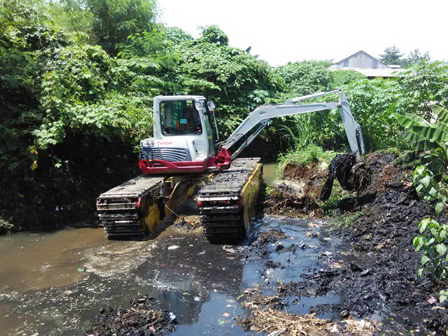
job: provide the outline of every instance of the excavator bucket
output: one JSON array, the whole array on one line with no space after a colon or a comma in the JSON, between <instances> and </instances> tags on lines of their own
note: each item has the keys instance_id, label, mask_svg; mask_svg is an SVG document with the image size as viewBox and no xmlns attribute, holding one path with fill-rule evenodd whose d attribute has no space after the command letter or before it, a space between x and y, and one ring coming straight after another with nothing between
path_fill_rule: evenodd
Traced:
<instances>
[{"instance_id":1,"label":"excavator bucket","mask_svg":"<svg viewBox=\"0 0 448 336\"><path fill-rule=\"evenodd\" d=\"M354 117L351 110L344 93L341 90L340 95L340 101L339 110L340 114L344 127L351 150L359 159L360 153L365 155L365 148L363 140L362 132L361 127L357 122Z\"/></svg>"}]
</instances>

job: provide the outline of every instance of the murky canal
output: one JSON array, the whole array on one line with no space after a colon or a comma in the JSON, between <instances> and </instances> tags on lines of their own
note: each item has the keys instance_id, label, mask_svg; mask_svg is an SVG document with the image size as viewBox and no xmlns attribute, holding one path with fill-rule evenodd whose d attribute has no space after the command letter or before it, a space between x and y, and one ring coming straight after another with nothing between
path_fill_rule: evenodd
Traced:
<instances>
[{"instance_id":1,"label":"murky canal","mask_svg":"<svg viewBox=\"0 0 448 336\"><path fill-rule=\"evenodd\" d=\"M331 262L332 251L341 243L337 240L326 239L324 235L310 235L310 229L317 233L327 222L320 220L297 220L278 217L265 217L254 222L252 236L272 228L281 228L289 237L281 243L281 249L270 243L268 255L255 252L250 245L250 238L243 246L230 246L212 245L205 238L201 228L188 232L184 229L174 226L162 227L156 235L147 241L108 241L101 227L85 227L85 224L52 232L22 233L0 237L0 333L6 335L82 335L91 322L92 318L101 308L109 306L127 306L130 299L139 293L151 295L159 301L161 308L173 312L177 318L176 335L214 334L243 335L245 331L235 323L235 317L246 315L240 300L245 289L263 283L267 292L280 282L296 281L305 273ZM287 311L295 313L305 313L318 304L336 303L339 299L336 295L316 296L312 292L309 297L303 296L298 303L293 297ZM268 176L274 175L274 168L268 165ZM323 313L321 317L332 317Z\"/></svg>"},{"instance_id":2,"label":"murky canal","mask_svg":"<svg viewBox=\"0 0 448 336\"><path fill-rule=\"evenodd\" d=\"M2 261L0 265L0 324L3 334L65 335L82 334L88 326L94 314L107 305L127 305L130 298L140 293L148 294L156 298L162 307L174 313L177 317L178 326L175 333L180 335L215 334L241 335L245 333L235 322L234 317L245 315L239 299L244 290L256 283L272 284L296 280L304 273L328 259L320 256L329 255L338 242L331 242L307 236L311 226L325 225L322 221L309 221L267 217L254 223L255 232L280 227L289 237L279 251L272 245L270 258L251 252L251 246L221 246L208 243L200 229L188 233L172 225L155 239L143 242L107 241L101 228L70 228L51 233L21 233L0 238L0 253ZM300 313L307 312L310 307L318 304L333 303L339 299L330 295L311 299L302 297L299 304L291 304L289 311ZM291 255L292 244L301 247Z\"/></svg>"}]
</instances>

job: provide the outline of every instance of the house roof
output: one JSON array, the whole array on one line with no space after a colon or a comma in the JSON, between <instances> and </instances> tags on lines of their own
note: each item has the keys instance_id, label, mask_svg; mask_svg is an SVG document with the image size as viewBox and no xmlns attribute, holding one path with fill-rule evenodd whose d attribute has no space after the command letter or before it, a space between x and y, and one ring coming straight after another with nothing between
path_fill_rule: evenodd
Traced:
<instances>
[{"instance_id":1,"label":"house roof","mask_svg":"<svg viewBox=\"0 0 448 336\"><path fill-rule=\"evenodd\" d=\"M359 51L337 62L334 62L332 66L342 63L345 61L355 57L359 55L363 55L369 58L374 59L378 62L378 64L382 66L387 68L388 66L379 60L375 57L362 50Z\"/></svg>"},{"instance_id":2,"label":"house roof","mask_svg":"<svg viewBox=\"0 0 448 336\"><path fill-rule=\"evenodd\" d=\"M392 77L396 76L399 72L403 70L398 66L389 66L362 50L357 52L335 63L328 68L331 70L354 70L359 72L363 74L368 77Z\"/></svg>"}]
</instances>

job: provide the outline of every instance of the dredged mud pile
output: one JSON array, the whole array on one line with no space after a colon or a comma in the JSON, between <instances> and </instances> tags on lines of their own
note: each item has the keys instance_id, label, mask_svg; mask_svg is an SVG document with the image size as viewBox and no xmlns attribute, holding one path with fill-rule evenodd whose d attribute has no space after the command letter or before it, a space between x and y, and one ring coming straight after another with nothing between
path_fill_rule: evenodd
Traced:
<instances>
[{"instance_id":1,"label":"dredged mud pile","mask_svg":"<svg viewBox=\"0 0 448 336\"><path fill-rule=\"evenodd\" d=\"M156 303L154 298L144 295L140 295L131 300L130 308L120 308L116 307L105 309L101 309L99 313L94 317L94 321L91 327L86 331L86 335L99 336L118 335L137 336L166 335L175 330L175 325L173 321L175 316L166 311L160 309Z\"/></svg>"},{"instance_id":2,"label":"dredged mud pile","mask_svg":"<svg viewBox=\"0 0 448 336\"><path fill-rule=\"evenodd\" d=\"M271 215L277 215L295 217L306 216L308 217L319 218L324 216L324 212L316 201L320 194L323 185L327 177L328 171L320 167L318 163L311 163L305 166L293 164L288 164L285 168L283 176L285 178L267 195L263 205L265 213ZM300 181L300 183L296 183L293 181Z\"/></svg>"},{"instance_id":3,"label":"dredged mud pile","mask_svg":"<svg viewBox=\"0 0 448 336\"><path fill-rule=\"evenodd\" d=\"M280 186L277 190L270 194L264 204L266 210L265 213L269 214L294 217L305 216L319 218L324 216L324 212L315 200L315 199L307 195L300 197L296 197L294 193L289 192L287 189Z\"/></svg>"},{"instance_id":4,"label":"dredged mud pile","mask_svg":"<svg viewBox=\"0 0 448 336\"><path fill-rule=\"evenodd\" d=\"M350 316L358 318L374 317L381 320L387 325L407 331L425 334L430 330L445 335L448 329L448 317L446 304L437 303L437 289L426 276L419 278L417 274L420 264L420 255L414 251L412 240L418 233L418 224L422 218L434 215L432 206L418 199L411 182L412 171L407 168L393 165L394 155L379 153L375 153L356 163L350 156L334 158L340 165L330 165L329 179L338 178L341 186L357 192L357 196L340 201L341 209L355 211L359 214L347 229L334 232L344 238L350 248L333 257L338 260L337 267L329 266L325 269L316 270L298 282L293 282L279 286L278 292L283 295L287 294L300 296L313 291L320 295L331 292L341 293L342 300L331 307L323 307L338 312L342 318ZM324 186L322 195L328 198L332 180Z\"/></svg>"}]
</instances>

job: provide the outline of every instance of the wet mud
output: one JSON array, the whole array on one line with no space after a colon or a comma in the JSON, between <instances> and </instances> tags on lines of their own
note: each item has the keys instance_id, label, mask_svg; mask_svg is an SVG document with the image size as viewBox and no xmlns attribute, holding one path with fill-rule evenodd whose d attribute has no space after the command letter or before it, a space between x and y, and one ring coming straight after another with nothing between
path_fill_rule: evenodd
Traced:
<instances>
[{"instance_id":1,"label":"wet mud","mask_svg":"<svg viewBox=\"0 0 448 336\"><path fill-rule=\"evenodd\" d=\"M357 215L345 230L334 228L331 232L331 237L338 237L346 244L346 248L337 251L332 256L334 262L301 277L300 281L293 281L277 286L277 293L280 297L286 295L295 295L299 297L311 293L318 295L335 293L341 297L340 302L329 305L318 305L316 311L330 311L339 315L340 319L353 318L381 321L380 334L410 333L425 335L429 333L445 335L448 329L447 305L439 303L436 297L441 284L434 286L427 277L418 277L421 256L413 250L412 241L417 234L420 220L429 216L434 217L433 207L418 199L412 185L412 171L406 167L395 166L393 162L395 157L389 154L376 153L366 157L364 161L355 162L354 158L343 156L335 159L336 164L330 167L329 179L324 186L322 194L328 196L333 180L337 178L342 186L354 192L356 196L340 201L341 214L350 215L349 210Z\"/></svg>"},{"instance_id":2,"label":"wet mud","mask_svg":"<svg viewBox=\"0 0 448 336\"><path fill-rule=\"evenodd\" d=\"M345 248L342 240L328 236L331 226L328 221L316 220L312 221L292 219L287 220L282 219L283 224L278 227L267 228L259 233L250 244L248 248L248 258L259 258L259 264L264 266L260 282L254 283L253 286L244 290L242 296L243 301L242 306L248 310L247 315L238 317L237 322L247 332L263 332L274 335L322 335L335 334L370 335L373 331L378 330L380 323L360 319L356 320L352 317L342 320L332 307L339 304L343 298L343 294L329 291L320 292L310 287L300 291L283 290L294 284L299 284L301 280L328 267L336 267L337 263L334 258L337 253Z\"/></svg>"},{"instance_id":3,"label":"wet mud","mask_svg":"<svg viewBox=\"0 0 448 336\"><path fill-rule=\"evenodd\" d=\"M265 211L268 214L283 216L297 217L304 216L319 218L324 217L325 213L320 207L314 198L307 196L298 197L293 193L289 192L286 188L279 187L276 191L272 192L264 203Z\"/></svg>"},{"instance_id":4,"label":"wet mud","mask_svg":"<svg viewBox=\"0 0 448 336\"><path fill-rule=\"evenodd\" d=\"M94 318L93 325L86 330L86 335L93 336L119 335L140 336L167 335L175 330L175 314L162 310L156 303L154 298L143 295L139 295L131 300L129 308L114 308L102 309Z\"/></svg>"}]
</instances>

